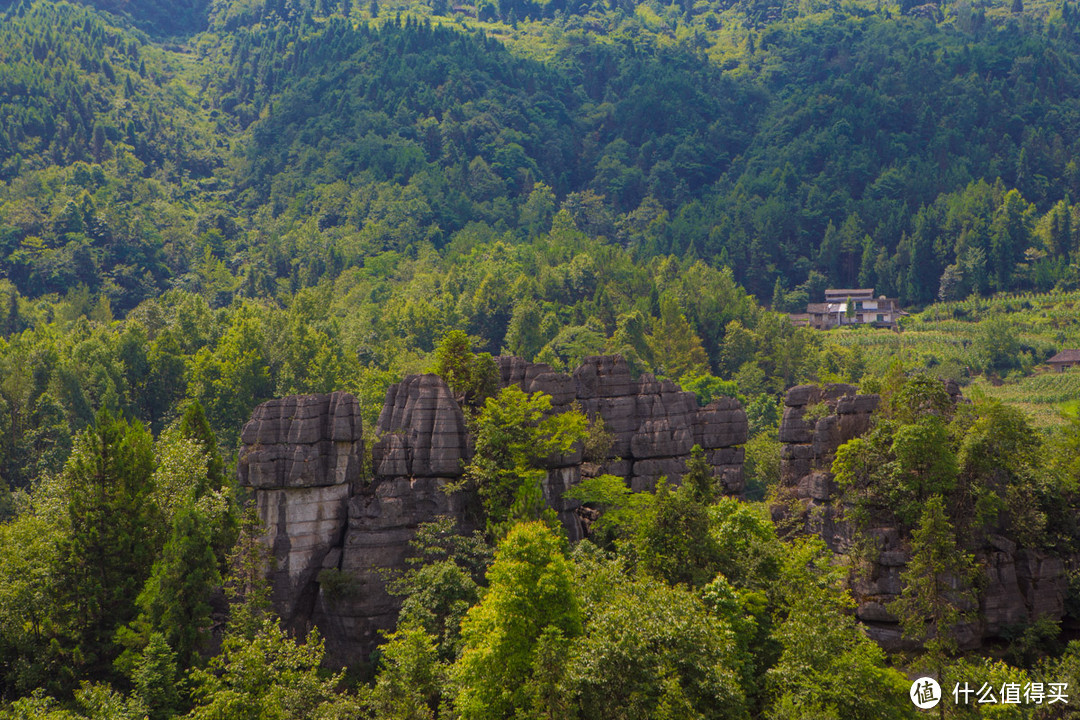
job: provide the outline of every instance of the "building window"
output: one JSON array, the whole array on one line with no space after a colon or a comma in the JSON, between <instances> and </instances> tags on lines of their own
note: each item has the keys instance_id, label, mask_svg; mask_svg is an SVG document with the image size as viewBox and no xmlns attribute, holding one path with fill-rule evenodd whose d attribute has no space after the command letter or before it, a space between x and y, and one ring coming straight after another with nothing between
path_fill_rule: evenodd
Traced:
<instances>
[{"instance_id":1,"label":"building window","mask_svg":"<svg viewBox=\"0 0 1080 720\"><path fill-rule=\"evenodd\" d=\"M884 315L882 314L877 314L876 319L877 317L877 322L884 322Z\"/></svg>"}]
</instances>

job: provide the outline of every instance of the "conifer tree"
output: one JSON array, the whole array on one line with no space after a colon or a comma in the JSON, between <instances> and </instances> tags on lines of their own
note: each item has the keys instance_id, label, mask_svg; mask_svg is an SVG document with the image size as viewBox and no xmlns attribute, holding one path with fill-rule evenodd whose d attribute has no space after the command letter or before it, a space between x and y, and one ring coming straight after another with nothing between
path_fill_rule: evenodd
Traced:
<instances>
[{"instance_id":1,"label":"conifer tree","mask_svg":"<svg viewBox=\"0 0 1080 720\"><path fill-rule=\"evenodd\" d=\"M217 561L212 548L212 524L206 516L192 506L179 510L174 520L171 533L160 558L154 565L152 574L138 600L146 621L153 630L163 635L169 646L173 648L182 667L187 667L195 662L199 653L208 646L210 623L210 595L221 583Z\"/></svg>"},{"instance_id":2,"label":"conifer tree","mask_svg":"<svg viewBox=\"0 0 1080 720\"><path fill-rule=\"evenodd\" d=\"M81 435L63 474L67 489L69 530L59 544L62 563L59 588L66 617L65 631L70 661L64 665L70 670L95 679L106 675L118 650L113 640L116 629L134 618L136 596L148 576L159 545L161 531L158 510L151 497L153 464L152 439L139 422L131 425L102 410L95 425Z\"/></svg>"},{"instance_id":3,"label":"conifer tree","mask_svg":"<svg viewBox=\"0 0 1080 720\"><path fill-rule=\"evenodd\" d=\"M905 635L923 641L927 653L925 660L938 673L939 679L946 658L957 650L956 626L968 619L971 610L978 607L972 589L975 572L974 559L958 547L953 528L946 515L942 496L934 495L927 500L918 526L912 534L909 563L901 576L904 586L900 597L890 605L890 609L899 619Z\"/></svg>"},{"instance_id":4,"label":"conifer tree","mask_svg":"<svg viewBox=\"0 0 1080 720\"><path fill-rule=\"evenodd\" d=\"M198 498L208 490L219 490L225 483L225 465L219 449L216 436L209 424L201 404L197 401L192 401L185 411L180 424L180 431L190 439L195 440L201 444L207 459L207 483L206 487L196 489L195 497Z\"/></svg>"},{"instance_id":5,"label":"conifer tree","mask_svg":"<svg viewBox=\"0 0 1080 720\"><path fill-rule=\"evenodd\" d=\"M178 685L176 656L163 636L159 633L153 633L134 672L135 693L148 710L148 720L164 720L175 716L180 704Z\"/></svg>"}]
</instances>

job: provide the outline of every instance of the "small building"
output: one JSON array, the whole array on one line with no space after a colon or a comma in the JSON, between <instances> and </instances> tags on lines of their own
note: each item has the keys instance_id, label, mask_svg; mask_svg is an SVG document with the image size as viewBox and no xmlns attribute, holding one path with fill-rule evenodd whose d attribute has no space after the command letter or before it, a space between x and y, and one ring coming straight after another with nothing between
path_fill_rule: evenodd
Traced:
<instances>
[{"instance_id":1,"label":"small building","mask_svg":"<svg viewBox=\"0 0 1080 720\"><path fill-rule=\"evenodd\" d=\"M820 330L824 330L847 325L869 325L874 327L895 328L900 317L906 313L901 310L897 299L883 296L875 297L873 288L862 288L850 289L840 288L825 290L825 303L808 303L806 315L793 316L793 321Z\"/></svg>"},{"instance_id":2,"label":"small building","mask_svg":"<svg viewBox=\"0 0 1080 720\"><path fill-rule=\"evenodd\" d=\"M1064 372L1065 370L1075 366L1080 365L1080 349L1066 349L1061 351L1047 361L1051 368L1059 372Z\"/></svg>"}]
</instances>

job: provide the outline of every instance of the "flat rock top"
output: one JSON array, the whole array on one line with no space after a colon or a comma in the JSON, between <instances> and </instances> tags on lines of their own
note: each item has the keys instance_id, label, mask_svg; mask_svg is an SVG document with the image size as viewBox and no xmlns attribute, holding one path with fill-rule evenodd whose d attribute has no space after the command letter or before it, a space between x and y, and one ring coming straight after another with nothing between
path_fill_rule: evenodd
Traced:
<instances>
[{"instance_id":1,"label":"flat rock top","mask_svg":"<svg viewBox=\"0 0 1080 720\"><path fill-rule=\"evenodd\" d=\"M331 485L351 484L359 480L363 450L361 414L357 399L347 392L336 392L331 394L290 396L265 402L254 410L252 418L242 429L238 466L238 476L241 485L263 489L286 488L314 488Z\"/></svg>"},{"instance_id":2,"label":"flat rock top","mask_svg":"<svg viewBox=\"0 0 1080 720\"><path fill-rule=\"evenodd\" d=\"M255 408L251 420L245 424L241 434L241 440L244 445L262 445L279 443L294 444L310 444L325 440L340 442L354 442L362 439L362 424L359 405L355 397L346 391L325 394L295 395L268 401Z\"/></svg>"}]
</instances>

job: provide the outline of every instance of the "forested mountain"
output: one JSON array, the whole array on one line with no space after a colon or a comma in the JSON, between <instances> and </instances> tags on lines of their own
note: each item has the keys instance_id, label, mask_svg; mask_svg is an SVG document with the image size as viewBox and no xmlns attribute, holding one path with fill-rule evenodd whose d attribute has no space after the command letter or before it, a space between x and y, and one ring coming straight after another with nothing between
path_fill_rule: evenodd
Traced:
<instances>
[{"instance_id":1,"label":"forested mountain","mask_svg":"<svg viewBox=\"0 0 1080 720\"><path fill-rule=\"evenodd\" d=\"M735 270L737 279L760 298L795 309L824 285L873 285L912 304L978 292L1074 285L1072 203L1080 178L1072 158L1076 121L1075 16L1069 5L1005 17L967 6L948 8L952 23L882 12L819 13L758 24L734 8L651 20L645 10L521 9L518 27L472 21L464 7L454 21L419 5L403 16L369 18L372 9L296 5L215 5L215 26L229 29L166 51L70 6L20 5L5 24L4 82L10 88L0 152L8 180L80 161L102 166L88 192L109 204L102 178L156 178L187 203L182 235L198 236L217 223L233 273L264 262L273 280L289 275L279 257L260 258L258 233L275 219L274 234L289 235L308 217L318 217L321 240L346 267L380 250L446 244L469 222L481 221L524 240L542 229L527 202L536 182L546 184L584 232L629 246L637 257L690 253ZM41 279L36 262L65 265L78 249L66 240L60 199L26 188L36 215L49 217L52 229L27 223L25 206L4 212L7 275L31 298L58 289L73 278ZM96 290L109 272L131 272L160 289L175 285L200 249L190 247L161 267L148 257L131 264L89 248L98 270L76 278ZM119 309L135 304L128 278L109 294ZM725 47L736 22L748 25L745 43ZM496 31L508 44L475 34L474 25ZM710 61L724 47L726 60Z\"/></svg>"},{"instance_id":2,"label":"forested mountain","mask_svg":"<svg viewBox=\"0 0 1080 720\"><path fill-rule=\"evenodd\" d=\"M940 677L1080 681L1080 646L1065 647L1079 617L1075 534L1080 424L1053 408L1043 430L986 395L1080 339L1075 301L1080 273L1080 12L1071 1L941 2L655 0L232 0L157 2L19 0L0 7L0 718L589 717L678 718L908 718L905 672L929 668ZM258 527L233 481L241 428L259 403L281 395L351 391L367 431L366 481L373 479L371 444L388 387L412 372L445 376L480 451L464 482L505 481L509 517L482 517L487 533L461 538L441 524L420 529L414 568L398 580L405 618L370 666L322 675L319 639L297 646L270 613ZM889 658L858 629L847 588L876 540L860 535L846 560L796 532L780 484L783 395L793 384L855 383L883 400L871 435L842 451L840 503L888 524L905 549L946 547L958 583L993 542L1061 565L1064 626L1034 618L996 631L992 658L961 657L961 646L916 628L911 655ZM545 426L542 397L525 401L493 391L491 354L515 355L568 373L587 356L618 353L637 379L647 372L694 392L701 406L727 395L745 407L747 496L759 504L716 497L707 476L640 494L609 478L583 488L597 533L571 550L527 484L548 430L569 443L605 444L604 427L571 413ZM939 299L901 335L817 333L787 320L830 287L874 287L915 312ZM945 409L938 384L923 370L986 388ZM551 581L538 596L515 594L541 576ZM319 581L347 593L350 581L332 573ZM834 408L806 407L812 425ZM1035 301L993 293L1055 293ZM523 615L538 629L513 636ZM641 693L623 683L628 662Z\"/></svg>"}]
</instances>

